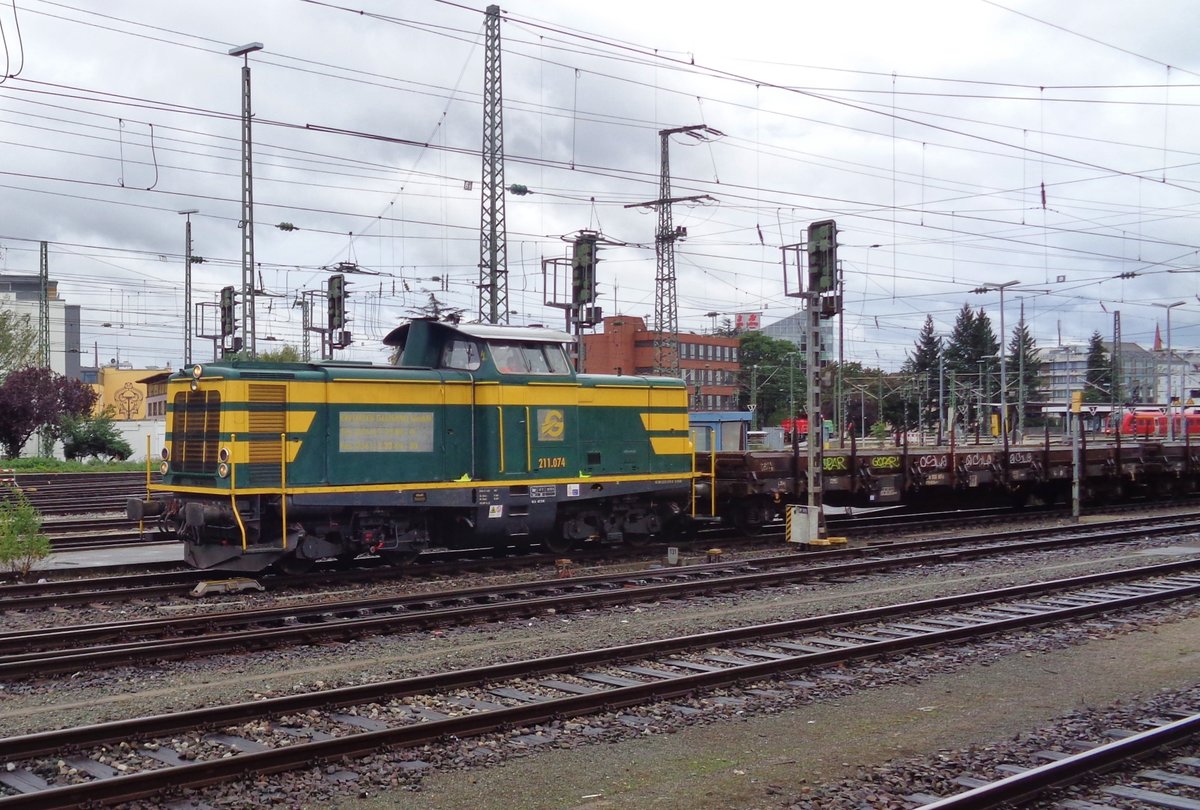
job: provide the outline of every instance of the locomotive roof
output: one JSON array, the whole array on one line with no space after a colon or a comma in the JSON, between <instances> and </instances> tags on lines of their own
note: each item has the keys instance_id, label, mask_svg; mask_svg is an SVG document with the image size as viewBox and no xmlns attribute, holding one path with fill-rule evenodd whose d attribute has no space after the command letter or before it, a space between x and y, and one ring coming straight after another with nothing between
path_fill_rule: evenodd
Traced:
<instances>
[{"instance_id":1,"label":"locomotive roof","mask_svg":"<svg viewBox=\"0 0 1200 810\"><path fill-rule=\"evenodd\" d=\"M384 339L383 344L390 346L399 346L405 344L409 332L415 323L427 324L432 328L436 328L482 340L508 340L562 344L575 342L574 336L562 331L540 327L518 327L502 325L474 323L464 324L454 324L422 319L417 319L393 329Z\"/></svg>"}]
</instances>

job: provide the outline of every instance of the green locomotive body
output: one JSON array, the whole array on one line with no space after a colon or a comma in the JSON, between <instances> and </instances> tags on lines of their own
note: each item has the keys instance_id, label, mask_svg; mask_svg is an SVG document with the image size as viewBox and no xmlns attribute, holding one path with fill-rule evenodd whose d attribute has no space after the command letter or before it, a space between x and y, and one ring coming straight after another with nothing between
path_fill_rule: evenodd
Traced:
<instances>
[{"instance_id":1,"label":"green locomotive body","mask_svg":"<svg viewBox=\"0 0 1200 810\"><path fill-rule=\"evenodd\" d=\"M366 551L403 561L430 547L522 547L537 542L559 554L586 540L644 542L690 514L697 483L683 381L666 378L577 374L564 351L572 336L552 330L414 320L393 331L384 342L394 347L398 364L213 362L179 372L169 380L167 432L157 498L130 500L127 512L136 519L153 517L185 543L185 560L197 567L257 572L271 566L294 571L327 557L352 558Z\"/></svg>"}]
</instances>

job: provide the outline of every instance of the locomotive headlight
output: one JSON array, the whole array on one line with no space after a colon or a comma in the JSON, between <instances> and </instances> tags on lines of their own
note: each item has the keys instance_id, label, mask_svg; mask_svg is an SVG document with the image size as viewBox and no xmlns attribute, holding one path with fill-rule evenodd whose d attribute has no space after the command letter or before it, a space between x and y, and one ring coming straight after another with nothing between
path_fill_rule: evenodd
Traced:
<instances>
[{"instance_id":1,"label":"locomotive headlight","mask_svg":"<svg viewBox=\"0 0 1200 810\"><path fill-rule=\"evenodd\" d=\"M230 450L226 447L221 447L218 452L218 462L228 462L230 458Z\"/></svg>"},{"instance_id":2,"label":"locomotive headlight","mask_svg":"<svg viewBox=\"0 0 1200 810\"><path fill-rule=\"evenodd\" d=\"M229 476L230 468L228 463L223 462L217 465L217 473L220 478L226 478Z\"/></svg>"},{"instance_id":3,"label":"locomotive headlight","mask_svg":"<svg viewBox=\"0 0 1200 810\"><path fill-rule=\"evenodd\" d=\"M190 390L194 392L199 390L199 385L198 380L192 379L189 384Z\"/></svg>"},{"instance_id":4,"label":"locomotive headlight","mask_svg":"<svg viewBox=\"0 0 1200 810\"><path fill-rule=\"evenodd\" d=\"M167 474L169 466L167 461L163 460L160 464L160 473L164 475Z\"/></svg>"},{"instance_id":5,"label":"locomotive headlight","mask_svg":"<svg viewBox=\"0 0 1200 810\"><path fill-rule=\"evenodd\" d=\"M160 456L162 460L167 461L170 459L170 452L168 447L164 446L160 452Z\"/></svg>"},{"instance_id":6,"label":"locomotive headlight","mask_svg":"<svg viewBox=\"0 0 1200 810\"><path fill-rule=\"evenodd\" d=\"M203 374L203 366L200 364L195 364L191 371L192 377L195 379L199 379Z\"/></svg>"}]
</instances>

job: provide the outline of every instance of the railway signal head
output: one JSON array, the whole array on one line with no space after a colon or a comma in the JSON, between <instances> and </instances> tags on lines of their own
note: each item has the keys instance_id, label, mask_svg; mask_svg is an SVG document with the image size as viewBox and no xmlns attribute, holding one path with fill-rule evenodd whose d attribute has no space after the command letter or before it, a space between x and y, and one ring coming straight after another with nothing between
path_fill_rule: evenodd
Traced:
<instances>
[{"instance_id":1,"label":"railway signal head","mask_svg":"<svg viewBox=\"0 0 1200 810\"><path fill-rule=\"evenodd\" d=\"M220 290L220 332L222 338L232 335L236 330L235 307L235 287L227 286Z\"/></svg>"},{"instance_id":2,"label":"railway signal head","mask_svg":"<svg viewBox=\"0 0 1200 810\"><path fill-rule=\"evenodd\" d=\"M327 290L328 306L328 327L331 332L341 330L346 324L346 282L343 274L336 274L329 277Z\"/></svg>"},{"instance_id":3,"label":"railway signal head","mask_svg":"<svg viewBox=\"0 0 1200 810\"><path fill-rule=\"evenodd\" d=\"M809 293L824 293L836 291L837 286L836 278L837 270L837 235L836 220L828 220L811 223L808 228L807 249L809 284Z\"/></svg>"}]
</instances>

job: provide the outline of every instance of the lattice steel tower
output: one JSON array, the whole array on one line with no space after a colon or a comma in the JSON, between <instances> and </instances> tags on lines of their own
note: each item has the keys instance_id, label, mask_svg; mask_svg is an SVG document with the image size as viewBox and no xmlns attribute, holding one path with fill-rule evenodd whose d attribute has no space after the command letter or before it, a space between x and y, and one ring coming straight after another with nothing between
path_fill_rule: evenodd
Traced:
<instances>
[{"instance_id":1,"label":"lattice steel tower","mask_svg":"<svg viewBox=\"0 0 1200 810\"><path fill-rule=\"evenodd\" d=\"M704 124L660 130L660 180L659 199L638 205L658 207L659 218L655 239L656 249L656 291L654 321L654 371L656 375L680 377L680 365L678 342L678 312L674 249L674 242L685 235L683 229L675 229L672 220L672 203L713 199L707 195L673 198L671 194L669 151L670 137L675 134L685 134L701 142L724 134Z\"/></svg>"},{"instance_id":2,"label":"lattice steel tower","mask_svg":"<svg viewBox=\"0 0 1200 810\"><path fill-rule=\"evenodd\" d=\"M479 318L489 323L509 323L507 279L504 178L503 117L500 33L500 6L491 4L486 11L484 88L483 97L482 190L479 279Z\"/></svg>"},{"instance_id":3,"label":"lattice steel tower","mask_svg":"<svg viewBox=\"0 0 1200 810\"><path fill-rule=\"evenodd\" d=\"M679 377L680 365L678 345L678 312L674 249L674 243L677 236L674 230L672 218L669 148L670 135L679 129L660 131L660 183L658 213L658 226L655 239L656 251L656 273L654 327L654 370L657 375Z\"/></svg>"}]
</instances>

